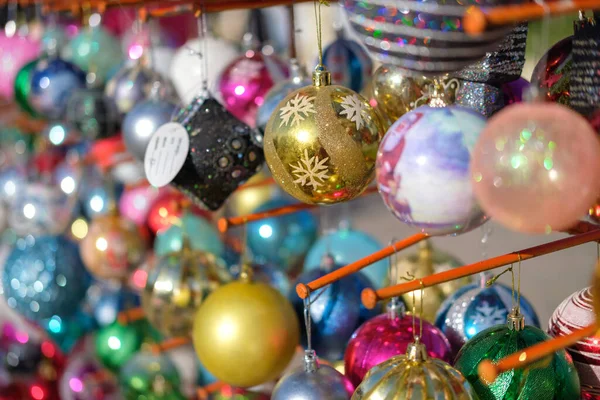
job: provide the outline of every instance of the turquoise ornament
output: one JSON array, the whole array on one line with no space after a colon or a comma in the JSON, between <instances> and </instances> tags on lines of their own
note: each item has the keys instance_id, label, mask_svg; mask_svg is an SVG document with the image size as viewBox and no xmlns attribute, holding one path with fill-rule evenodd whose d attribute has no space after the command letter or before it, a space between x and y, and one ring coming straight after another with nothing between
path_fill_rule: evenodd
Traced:
<instances>
[{"instance_id":1,"label":"turquoise ornament","mask_svg":"<svg viewBox=\"0 0 600 400\"><path fill-rule=\"evenodd\" d=\"M73 348L83 336L96 329L97 326L92 316L80 309L76 311L74 315L65 318L55 315L48 319L42 321L41 325L50 337L60 348L65 353L70 353Z\"/></svg>"},{"instance_id":2,"label":"turquoise ornament","mask_svg":"<svg viewBox=\"0 0 600 400\"><path fill-rule=\"evenodd\" d=\"M307 254L304 263L304 270L310 270L319 268L323 257L328 253L334 258L336 266L344 266L363 258L379 250L383 247L378 241L367 233L350 229L341 229L337 231L323 236L316 241ZM387 278L388 264L387 260L381 260L364 269L362 272L369 278L376 287L383 287Z\"/></svg>"},{"instance_id":3,"label":"turquoise ornament","mask_svg":"<svg viewBox=\"0 0 600 400\"><path fill-rule=\"evenodd\" d=\"M181 217L181 224L174 225L167 229L160 231L157 235L154 244L154 251L157 256L163 256L175 252L182 251L184 236L187 240L191 250L211 253L216 256L221 257L225 251L225 247L220 238L219 234L212 224L205 219L190 212L185 212Z\"/></svg>"}]
</instances>

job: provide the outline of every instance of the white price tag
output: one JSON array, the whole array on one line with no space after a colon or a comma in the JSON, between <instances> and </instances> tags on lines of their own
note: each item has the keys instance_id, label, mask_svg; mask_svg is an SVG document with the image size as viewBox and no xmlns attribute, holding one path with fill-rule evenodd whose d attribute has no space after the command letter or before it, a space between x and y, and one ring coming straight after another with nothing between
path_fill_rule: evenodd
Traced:
<instances>
[{"instance_id":1,"label":"white price tag","mask_svg":"<svg viewBox=\"0 0 600 400\"><path fill-rule=\"evenodd\" d=\"M183 166L187 156L189 148L189 139L187 131L181 124L174 122L170 122L159 127L152 137L146 150L144 160L144 166L146 177L150 184L156 187L162 187L167 185L172 182Z\"/></svg>"}]
</instances>

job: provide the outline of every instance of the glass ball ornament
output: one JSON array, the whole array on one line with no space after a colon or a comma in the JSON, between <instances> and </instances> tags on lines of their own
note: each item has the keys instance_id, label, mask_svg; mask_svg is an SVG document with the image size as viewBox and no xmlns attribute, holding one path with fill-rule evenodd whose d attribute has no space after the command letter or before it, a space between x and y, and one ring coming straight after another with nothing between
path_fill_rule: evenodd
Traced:
<instances>
[{"instance_id":1,"label":"glass ball ornament","mask_svg":"<svg viewBox=\"0 0 600 400\"><path fill-rule=\"evenodd\" d=\"M8 166L0 170L0 198L5 204L9 205L13 203L15 199L19 198L22 190L27 184L27 174L25 168L18 166Z\"/></svg>"},{"instance_id":2,"label":"glass ball ornament","mask_svg":"<svg viewBox=\"0 0 600 400\"><path fill-rule=\"evenodd\" d=\"M150 185L137 185L139 186L125 187L125 188L119 199L118 205L119 213L125 218L140 226L145 224L151 206L153 202L166 192L166 189L156 188Z\"/></svg>"},{"instance_id":3,"label":"glass ball ornament","mask_svg":"<svg viewBox=\"0 0 600 400\"><path fill-rule=\"evenodd\" d=\"M150 230L156 234L172 227L174 222L178 219L183 219L184 214L189 213L207 219L210 214L196 206L191 204L184 194L175 190L165 190L165 193L160 196L152 203L148 212L147 220L147 224ZM194 227L192 226L192 232Z\"/></svg>"},{"instance_id":4,"label":"glass ball ornament","mask_svg":"<svg viewBox=\"0 0 600 400\"><path fill-rule=\"evenodd\" d=\"M40 134L49 145L56 146L68 146L80 141L79 133L72 124L61 121L50 121Z\"/></svg>"},{"instance_id":5,"label":"glass ball ornament","mask_svg":"<svg viewBox=\"0 0 600 400\"><path fill-rule=\"evenodd\" d=\"M549 321L548 334L557 338L570 334L576 330L581 329L591 324L595 321L591 288L587 287L568 296L554 311ZM592 400L600 399L600 362L598 362L598 354L600 354L600 345L596 337L587 337L566 348L567 353L572 357L573 363L578 372L582 394L581 399Z\"/></svg>"},{"instance_id":6,"label":"glass ball ornament","mask_svg":"<svg viewBox=\"0 0 600 400\"><path fill-rule=\"evenodd\" d=\"M354 385L358 386L363 380L368 371L375 366L396 356L405 354L414 339L414 326L419 326L419 317L413 325L414 316L406 314L404 305L394 298L388 305L387 312L366 321L353 333L347 345L344 356L344 368L345 374ZM449 363L453 361L453 353L448 340L440 330L427 321L422 321L422 327L420 333L420 340L425 346L429 357L439 359Z\"/></svg>"},{"instance_id":7,"label":"glass ball ornament","mask_svg":"<svg viewBox=\"0 0 600 400\"><path fill-rule=\"evenodd\" d=\"M193 398L199 386L206 384L199 382L198 378L200 374L200 363L191 344L176 347L168 350L163 353L173 364L176 368L181 382L180 386L181 392L189 398Z\"/></svg>"},{"instance_id":8,"label":"glass ball ornament","mask_svg":"<svg viewBox=\"0 0 600 400\"><path fill-rule=\"evenodd\" d=\"M570 36L561 40L552 46L540 60L533 70L531 78L531 86L540 90L546 101L558 103L568 106L570 102L570 82L572 63L572 45L573 37Z\"/></svg>"},{"instance_id":9,"label":"glass ball ornament","mask_svg":"<svg viewBox=\"0 0 600 400\"><path fill-rule=\"evenodd\" d=\"M119 127L120 117L115 105L106 97L101 89L95 88L84 88L74 91L70 96L68 101L65 119L78 129L83 138L89 140L105 138L115 135Z\"/></svg>"},{"instance_id":10,"label":"glass ball ornament","mask_svg":"<svg viewBox=\"0 0 600 400\"><path fill-rule=\"evenodd\" d=\"M343 358L345 348L353 332L365 321L377 315L380 311L366 309L360 302L360 292L367 287L372 287L371 281L359 272L339 280L326 287L313 295L310 309L311 323L311 341L313 349L325 359L335 361ZM325 275L335 268L332 257L327 257L321 264L321 268L304 272L297 279L293 287L300 283L306 284ZM304 317L304 301L298 297L295 291L290 291L289 298L299 319ZM306 333L302 332L303 346L307 345Z\"/></svg>"},{"instance_id":11,"label":"glass ball ornament","mask_svg":"<svg viewBox=\"0 0 600 400\"><path fill-rule=\"evenodd\" d=\"M339 31L336 40L326 46L323 50L323 63L331 72L331 77L334 84L349 88L356 92L360 92L365 86L372 74L373 70L373 63L369 55L361 45L356 41L345 38L342 33L344 31Z\"/></svg>"},{"instance_id":12,"label":"glass ball ornament","mask_svg":"<svg viewBox=\"0 0 600 400\"><path fill-rule=\"evenodd\" d=\"M569 399L580 399L580 385L578 375L571 358L563 348L550 356L547 362L537 365L533 368L517 369L500 374L493 383L482 382L478 374L478 365L485 359L495 362L514 353L549 339L548 335L540 329L536 327L525 325L524 317L515 310L508 316L508 323L495 326L482 331L468 341L457 356L455 362L455 368L461 372L472 385L480 400L497 400L510 398Z\"/></svg>"},{"instance_id":13,"label":"glass ball ornament","mask_svg":"<svg viewBox=\"0 0 600 400\"><path fill-rule=\"evenodd\" d=\"M401 257L396 257L393 262L391 276L398 277L395 282L391 282L386 286L398 284L405 282L402 278L411 275L417 278L422 278L429 275L446 271L463 265L465 264L453 256L443 252L432 246L431 240L427 240L419 243L419 248L417 252ZM422 295L423 309L421 313L422 318L430 322L434 322L436 314L444 300L448 297L454 294L457 290L471 282L471 278L467 277L437 285L424 289L422 294L420 290L402 295L402 299L410 310L413 306L413 297L415 300L415 306L420 308Z\"/></svg>"},{"instance_id":14,"label":"glass ball ornament","mask_svg":"<svg viewBox=\"0 0 600 400\"><path fill-rule=\"evenodd\" d=\"M7 36L4 31L0 35L0 49L2 49L0 56L0 72L3 78L0 84L0 95L11 100L14 94L14 83L17 75L21 68L38 57L40 50L40 46L39 42L17 34L13 36Z\"/></svg>"},{"instance_id":15,"label":"glass ball ornament","mask_svg":"<svg viewBox=\"0 0 600 400\"><path fill-rule=\"evenodd\" d=\"M154 132L161 126L170 121L176 109L176 105L167 100L155 99L151 98L140 102L133 106L127 113L123 121L122 128L123 139L128 151L135 156L138 160L143 161L146 149Z\"/></svg>"},{"instance_id":16,"label":"glass ball ornament","mask_svg":"<svg viewBox=\"0 0 600 400\"><path fill-rule=\"evenodd\" d=\"M16 310L22 315L31 320L38 321L57 315L63 317L68 317L76 311L76 305L84 298L86 290L89 284L89 278L83 267L79 252L76 244L68 240L63 236L42 236L38 237L28 236L23 239L19 239L7 259L2 272L2 284L4 296L9 307Z\"/></svg>"},{"instance_id":17,"label":"glass ball ornament","mask_svg":"<svg viewBox=\"0 0 600 400\"><path fill-rule=\"evenodd\" d=\"M170 66L170 71L169 75L179 96L185 104L192 102L198 91L202 86L202 81L205 73L207 73L208 88L212 91L216 91L221 71L235 59L240 53L233 44L223 39L216 37L209 32L205 37L188 40L185 44L176 51ZM204 53L205 45L207 49L207 53L211 60L210 67L204 72L204 64L197 55Z\"/></svg>"},{"instance_id":18,"label":"glass ball ornament","mask_svg":"<svg viewBox=\"0 0 600 400\"><path fill-rule=\"evenodd\" d=\"M377 155L377 187L388 209L401 221L429 235L455 235L467 232L483 224L488 219L477 203L473 192L470 173L471 155L486 122L482 115L470 109L454 106L437 108L428 106L422 106L402 116L388 131L382 142Z\"/></svg>"},{"instance_id":19,"label":"glass ball ornament","mask_svg":"<svg viewBox=\"0 0 600 400\"><path fill-rule=\"evenodd\" d=\"M278 105L287 95L296 90L311 84L311 81L304 68L296 59L292 59L289 66L290 72L289 78L274 85L267 93L262 104L259 108L256 117L256 126L262 133L266 128L266 126L271 116L276 109Z\"/></svg>"},{"instance_id":20,"label":"glass ball ornament","mask_svg":"<svg viewBox=\"0 0 600 400\"><path fill-rule=\"evenodd\" d=\"M495 325L504 324L511 310L513 290L509 286L496 282L492 287L486 287L485 280L486 276L481 276L482 282L466 285L459 289L442 303L435 318L435 325L443 332L450 342L455 355L460 350L462 346L480 332ZM537 315L531 304L522 294L520 300L520 311L533 326L540 327L540 323Z\"/></svg>"},{"instance_id":21,"label":"glass ball ornament","mask_svg":"<svg viewBox=\"0 0 600 400\"><path fill-rule=\"evenodd\" d=\"M384 130L380 118L365 98L349 89L340 86L330 85L330 73L320 64L313 74L313 85L294 91L283 100L272 115L265 131L264 141L265 157L274 179L286 192L302 202L310 204L332 204L353 199L361 194L373 179L375 168L375 157Z\"/></svg>"},{"instance_id":22,"label":"glass ball ornament","mask_svg":"<svg viewBox=\"0 0 600 400\"><path fill-rule=\"evenodd\" d=\"M123 57L118 39L107 31L102 26L98 25L97 26L84 28L77 34L61 52L62 57L72 62L87 73L87 79L90 85L94 87L102 87L110 75L110 73L122 63Z\"/></svg>"},{"instance_id":23,"label":"glass ball ornament","mask_svg":"<svg viewBox=\"0 0 600 400\"><path fill-rule=\"evenodd\" d=\"M256 116L259 108L263 103L268 92L275 84L287 78L289 74L288 65L275 54L265 54L257 48L248 48L245 53L232 61L222 71L218 85L220 95L227 110L240 120L252 127L256 127Z\"/></svg>"},{"instance_id":24,"label":"glass ball ornament","mask_svg":"<svg viewBox=\"0 0 600 400\"><path fill-rule=\"evenodd\" d=\"M173 252L182 251L184 242L187 242L191 250L205 252L213 254L218 257L222 256L225 250L225 246L220 237L220 235L213 225L204 218L190 211L186 211L181 214L180 219L181 223L173 224L169 228L161 230L157 233L154 243L154 248L155 254L159 256L166 255Z\"/></svg>"},{"instance_id":25,"label":"glass ball ornament","mask_svg":"<svg viewBox=\"0 0 600 400\"><path fill-rule=\"evenodd\" d=\"M42 49L45 53L52 54L60 54L61 50L69 43L68 27L51 21L48 25L44 27L43 34L41 38L41 45Z\"/></svg>"},{"instance_id":26,"label":"glass ball ornament","mask_svg":"<svg viewBox=\"0 0 600 400\"><path fill-rule=\"evenodd\" d=\"M304 270L318 269L321 265L321 262L326 255L333 257L336 266L344 266L359 260L373 253L382 249L383 247L376 238L364 232L352 229L343 228L322 236L315 242L306 255L304 262ZM387 278L388 264L387 260L381 260L362 270L361 273L370 279L374 286L379 288L384 286Z\"/></svg>"},{"instance_id":27,"label":"glass ball ornament","mask_svg":"<svg viewBox=\"0 0 600 400\"><path fill-rule=\"evenodd\" d=\"M59 392L61 400L119 400L122 398L117 383L116 378L97 361L92 355L82 352L73 355L68 358L65 369L59 381Z\"/></svg>"},{"instance_id":28,"label":"glass ball ornament","mask_svg":"<svg viewBox=\"0 0 600 400\"><path fill-rule=\"evenodd\" d=\"M119 313L129 309L139 307L141 303L139 293L128 286L107 281L107 282L98 281L91 285L87 291L86 298L82 308L94 319L94 323L99 327L105 327L117 321Z\"/></svg>"},{"instance_id":29,"label":"glass ball ornament","mask_svg":"<svg viewBox=\"0 0 600 400\"><path fill-rule=\"evenodd\" d=\"M86 82L85 73L75 65L60 58L41 58L35 66L31 76L31 89L29 95L29 103L38 114L50 119L59 119L65 116L69 97L73 91L84 87Z\"/></svg>"},{"instance_id":30,"label":"glass ball ornament","mask_svg":"<svg viewBox=\"0 0 600 400\"><path fill-rule=\"evenodd\" d=\"M226 213L229 215L242 216L250 213L257 208L271 199L280 195L281 193L277 185L270 184L251 186L270 178L268 167L263 169L247 181L248 186L241 190L235 191L228 199L226 205Z\"/></svg>"},{"instance_id":31,"label":"glass ball ornament","mask_svg":"<svg viewBox=\"0 0 600 400\"><path fill-rule=\"evenodd\" d=\"M122 218L117 214L107 214L96 218L90 223L88 233L80 242L80 250L82 259L87 270L96 278L123 282L127 280L130 274L143 260L148 247L147 239L136 225L129 221Z\"/></svg>"},{"instance_id":32,"label":"glass ball ornament","mask_svg":"<svg viewBox=\"0 0 600 400\"><path fill-rule=\"evenodd\" d=\"M287 273L277 266L270 264L264 264L253 262L252 261L251 266L253 273L253 278L255 281L265 283L279 291L282 295L287 296L292 288L292 284ZM242 271L238 260L238 263L229 266L229 271L235 280L239 277Z\"/></svg>"},{"instance_id":33,"label":"glass ball ornament","mask_svg":"<svg viewBox=\"0 0 600 400\"><path fill-rule=\"evenodd\" d=\"M247 224L247 243L254 257L258 262L274 264L287 271L297 268L317 237L317 220L309 211L300 211L298 212L276 217L265 219ZM277 198L268 201L252 212L258 213L289 205L294 202L285 199Z\"/></svg>"},{"instance_id":34,"label":"glass ball ornament","mask_svg":"<svg viewBox=\"0 0 600 400\"><path fill-rule=\"evenodd\" d=\"M195 312L209 294L223 284L231 281L231 276L222 260L209 253L194 252L184 241L183 249L179 252L171 253L160 258L154 267L149 273L145 288L142 292L142 305L149 322L166 337L187 337L191 336Z\"/></svg>"},{"instance_id":35,"label":"glass ball ornament","mask_svg":"<svg viewBox=\"0 0 600 400\"><path fill-rule=\"evenodd\" d=\"M124 364L119 373L120 386L126 399L139 399L143 398L167 400L184 400L188 399L180 392L180 378L177 369L170 359L164 355L141 351L133 356Z\"/></svg>"},{"instance_id":36,"label":"glass ball ornament","mask_svg":"<svg viewBox=\"0 0 600 400\"><path fill-rule=\"evenodd\" d=\"M152 91L158 88L167 91L168 83L160 74L148 67L143 63L125 64L106 84L105 94L113 103L116 107L119 113L126 114L130 112L134 106L151 96Z\"/></svg>"},{"instance_id":37,"label":"glass ball ornament","mask_svg":"<svg viewBox=\"0 0 600 400\"><path fill-rule=\"evenodd\" d=\"M430 399L457 400L479 400L471 385L462 374L444 361L428 356L426 346L417 339L409 345L405 354L395 356L371 368L352 396L351 400L372 400L398 398L409 400Z\"/></svg>"},{"instance_id":38,"label":"glass ball ornament","mask_svg":"<svg viewBox=\"0 0 600 400\"><path fill-rule=\"evenodd\" d=\"M14 82L14 97L15 101L20 108L29 115L35 118L39 116L30 102L30 95L32 87L31 85L33 73L39 60L36 59L24 65L17 73Z\"/></svg>"},{"instance_id":39,"label":"glass ball ornament","mask_svg":"<svg viewBox=\"0 0 600 400\"><path fill-rule=\"evenodd\" d=\"M283 376L278 382L273 391L271 398L273 400L286 400L290 399L301 400L349 400L354 388L351 382L342 374L329 365L320 365L315 353L313 350L307 350L305 356L305 365Z\"/></svg>"},{"instance_id":40,"label":"glass ball ornament","mask_svg":"<svg viewBox=\"0 0 600 400\"><path fill-rule=\"evenodd\" d=\"M115 183L114 187L105 184L103 175L94 167L83 169L79 193L80 201L82 208L82 212L87 218L91 219L108 214L111 210L114 201L118 201L120 195L123 189L122 185Z\"/></svg>"},{"instance_id":41,"label":"glass ball ornament","mask_svg":"<svg viewBox=\"0 0 600 400\"><path fill-rule=\"evenodd\" d=\"M595 132L585 118L564 106L554 103L520 104L507 107L491 118L476 144L471 165L474 195L489 216L510 229L526 233L548 233L553 230L563 230L569 228L585 215L600 193L600 143Z\"/></svg>"},{"instance_id":42,"label":"glass ball ornament","mask_svg":"<svg viewBox=\"0 0 600 400\"><path fill-rule=\"evenodd\" d=\"M193 330L193 344L202 365L213 375L226 383L243 388L255 386L274 379L281 374L293 356L299 341L299 323L292 306L277 290L264 283L252 282L248 272L244 270L242 279L221 286L210 294L196 313Z\"/></svg>"},{"instance_id":43,"label":"glass ball ornament","mask_svg":"<svg viewBox=\"0 0 600 400\"><path fill-rule=\"evenodd\" d=\"M96 322L94 318L79 306L78 309L71 315L67 317L62 317L55 315L40 322L41 326L49 336L64 353L68 354L82 337L91 332L97 328Z\"/></svg>"}]
</instances>

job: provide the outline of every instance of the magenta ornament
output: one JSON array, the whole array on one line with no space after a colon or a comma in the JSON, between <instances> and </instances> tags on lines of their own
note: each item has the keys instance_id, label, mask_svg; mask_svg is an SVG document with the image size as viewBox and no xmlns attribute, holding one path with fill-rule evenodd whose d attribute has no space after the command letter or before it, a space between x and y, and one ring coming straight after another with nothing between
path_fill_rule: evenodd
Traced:
<instances>
[{"instance_id":1,"label":"magenta ornament","mask_svg":"<svg viewBox=\"0 0 600 400\"><path fill-rule=\"evenodd\" d=\"M14 96L14 84L17 74L21 68L38 57L40 50L40 43L18 35L7 37L4 33L0 33L0 75L3 79L0 79L0 96L10 99Z\"/></svg>"},{"instance_id":2,"label":"magenta ornament","mask_svg":"<svg viewBox=\"0 0 600 400\"><path fill-rule=\"evenodd\" d=\"M145 224L151 206L158 197L169 190L165 187L160 189L149 185L143 185L135 187L126 188L121 196L119 200L119 213L125 218L140 226Z\"/></svg>"},{"instance_id":3,"label":"magenta ornament","mask_svg":"<svg viewBox=\"0 0 600 400\"><path fill-rule=\"evenodd\" d=\"M524 78L520 78L514 81L503 84L501 87L504 95L504 102L506 106L516 103L521 103L523 100L523 96L526 90L530 87L530 83Z\"/></svg>"},{"instance_id":4,"label":"magenta ornament","mask_svg":"<svg viewBox=\"0 0 600 400\"><path fill-rule=\"evenodd\" d=\"M355 386L359 385L369 370L373 367L395 356L405 354L408 347L414 340L413 317L405 313L403 304L389 304L388 311L367 321L354 332L345 351L345 374ZM426 347L428 356L450 363L453 355L449 341L439 329L427 321L422 321L421 341ZM420 322L417 318L414 325L418 333Z\"/></svg>"},{"instance_id":5,"label":"magenta ornament","mask_svg":"<svg viewBox=\"0 0 600 400\"><path fill-rule=\"evenodd\" d=\"M226 108L230 112L237 118L254 128L256 124L256 116L259 107L263 104L266 94L276 83L285 79L289 76L288 65L275 55L266 55L258 50L247 50L244 54L233 61L223 71L219 84L219 90Z\"/></svg>"}]
</instances>

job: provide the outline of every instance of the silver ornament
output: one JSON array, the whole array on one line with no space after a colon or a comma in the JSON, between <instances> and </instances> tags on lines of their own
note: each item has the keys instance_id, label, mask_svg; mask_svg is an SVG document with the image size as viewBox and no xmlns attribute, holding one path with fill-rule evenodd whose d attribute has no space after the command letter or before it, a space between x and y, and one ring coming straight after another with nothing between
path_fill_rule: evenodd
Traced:
<instances>
[{"instance_id":1,"label":"silver ornament","mask_svg":"<svg viewBox=\"0 0 600 400\"><path fill-rule=\"evenodd\" d=\"M302 369L288 374L281 378L275 387L272 394L271 400L348 400L353 392L353 386L346 377L332 367L325 365L319 365L317 358L313 350L307 350L305 354L305 364Z\"/></svg>"},{"instance_id":2,"label":"silver ornament","mask_svg":"<svg viewBox=\"0 0 600 400\"><path fill-rule=\"evenodd\" d=\"M167 98L171 96L173 92L172 86L159 74L142 63L137 63L132 65L128 64L118 71L115 76L108 81L105 90L105 95L112 100L121 114L127 113L139 102L147 98L154 93L160 88L161 93L158 94L160 98Z\"/></svg>"},{"instance_id":3,"label":"silver ornament","mask_svg":"<svg viewBox=\"0 0 600 400\"><path fill-rule=\"evenodd\" d=\"M462 81L456 94L456 99L455 104L472 109L480 113L487 118L489 118L495 113L504 107L504 94L501 88L485 83Z\"/></svg>"},{"instance_id":4,"label":"silver ornament","mask_svg":"<svg viewBox=\"0 0 600 400\"><path fill-rule=\"evenodd\" d=\"M166 100L156 99L152 98L141 102L134 106L125 116L122 127L123 138L128 151L132 154L139 160L143 161L147 146L154 132L162 125L170 121L173 114L176 108L174 104Z\"/></svg>"}]
</instances>

